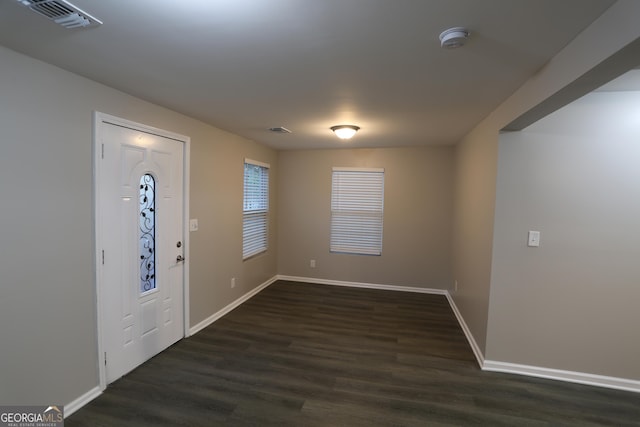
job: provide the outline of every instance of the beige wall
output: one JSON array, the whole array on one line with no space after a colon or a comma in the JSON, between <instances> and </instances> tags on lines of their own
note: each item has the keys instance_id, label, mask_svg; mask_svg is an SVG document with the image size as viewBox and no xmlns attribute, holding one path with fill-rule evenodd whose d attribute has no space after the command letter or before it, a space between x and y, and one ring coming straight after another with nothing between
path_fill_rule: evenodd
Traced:
<instances>
[{"instance_id":1,"label":"beige wall","mask_svg":"<svg viewBox=\"0 0 640 427\"><path fill-rule=\"evenodd\" d=\"M199 230L191 234L191 267L190 271L191 289L197 286L197 294L190 293L191 326L197 324L276 274L277 250L277 184L278 176L277 153L270 149L227 133L215 130L225 136L218 139L204 136L205 143L194 149L192 140L191 167L191 217L199 220ZM245 157L270 164L270 204L268 252L242 262L242 215L244 164ZM231 289L231 278L236 278L236 287Z\"/></svg>"},{"instance_id":2,"label":"beige wall","mask_svg":"<svg viewBox=\"0 0 640 427\"><path fill-rule=\"evenodd\" d=\"M489 302L493 290L491 284L492 265L497 264L492 258L494 216L495 184L498 156L498 133L509 123L570 84L617 52L640 37L640 30L636 17L640 15L640 2L622 0L617 2L562 50L542 69L483 121L456 146L455 169L453 268L453 278L459 280L459 290L453 297L481 352L491 351L486 342L489 313L495 308Z\"/></svg>"},{"instance_id":3,"label":"beige wall","mask_svg":"<svg viewBox=\"0 0 640 427\"><path fill-rule=\"evenodd\" d=\"M200 230L191 234L190 257L191 279L190 283L191 325L201 321L276 274L276 203L277 159L275 152L197 121L0 47L0 201L0 348L0 404L41 404L48 401L67 404L98 385L92 203L92 114L94 110L186 135L191 137L191 217L199 219ZM244 156L273 164L271 247L267 254L243 263L241 251L242 174ZM230 289L230 277L238 277L238 287Z\"/></svg>"},{"instance_id":4,"label":"beige wall","mask_svg":"<svg viewBox=\"0 0 640 427\"><path fill-rule=\"evenodd\" d=\"M451 147L427 148L363 149L292 151L279 152L279 225L278 268L279 274L332 280L445 289L451 286L451 261L452 169L453 151ZM382 256L364 256L329 253L331 174L333 166L350 167L381 167L385 169L385 190L383 252ZM310 268L310 259L316 259L317 268Z\"/></svg>"},{"instance_id":5,"label":"beige wall","mask_svg":"<svg viewBox=\"0 0 640 427\"><path fill-rule=\"evenodd\" d=\"M640 215L640 92L602 92L591 94L544 119L522 132L503 134L500 140L493 269L487 359L640 380L640 341L638 337L640 289L637 282L640 275L640 230L638 226ZM541 230L541 245L537 249L526 246L528 230Z\"/></svg>"},{"instance_id":6,"label":"beige wall","mask_svg":"<svg viewBox=\"0 0 640 427\"><path fill-rule=\"evenodd\" d=\"M497 162L497 134L485 128L481 128L472 133L455 149L454 208L452 243L453 263L453 280L457 282L457 290L452 295L481 352L485 351L485 342L489 302L489 291L491 275L491 259Z\"/></svg>"}]
</instances>

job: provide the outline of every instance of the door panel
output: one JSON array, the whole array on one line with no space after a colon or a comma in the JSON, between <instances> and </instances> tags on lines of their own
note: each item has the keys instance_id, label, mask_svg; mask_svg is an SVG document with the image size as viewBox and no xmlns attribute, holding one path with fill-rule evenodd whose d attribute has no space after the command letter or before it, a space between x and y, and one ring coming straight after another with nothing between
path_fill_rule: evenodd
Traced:
<instances>
[{"instance_id":1,"label":"door panel","mask_svg":"<svg viewBox=\"0 0 640 427\"><path fill-rule=\"evenodd\" d=\"M184 144L179 141L101 121L100 131L103 154L99 170L100 199L97 205L101 212L100 234L104 249L104 263L101 270L103 326L103 339L106 356L106 382L112 382L183 337L184 331L184 263L176 258L184 254L183 237L184 210L183 177Z\"/></svg>"}]
</instances>

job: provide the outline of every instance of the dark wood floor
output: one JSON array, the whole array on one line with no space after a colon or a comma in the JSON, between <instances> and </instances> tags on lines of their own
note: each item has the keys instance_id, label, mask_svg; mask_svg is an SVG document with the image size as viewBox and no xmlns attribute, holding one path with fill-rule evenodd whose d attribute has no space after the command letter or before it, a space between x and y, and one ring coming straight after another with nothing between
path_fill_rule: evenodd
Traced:
<instances>
[{"instance_id":1,"label":"dark wood floor","mask_svg":"<svg viewBox=\"0 0 640 427\"><path fill-rule=\"evenodd\" d=\"M481 371L463 334L444 296L328 286L279 281L193 337L183 340L108 387L104 394L65 420L66 427L85 426L415 426L461 425L506 426L549 425L640 425L640 394L554 381Z\"/></svg>"}]
</instances>

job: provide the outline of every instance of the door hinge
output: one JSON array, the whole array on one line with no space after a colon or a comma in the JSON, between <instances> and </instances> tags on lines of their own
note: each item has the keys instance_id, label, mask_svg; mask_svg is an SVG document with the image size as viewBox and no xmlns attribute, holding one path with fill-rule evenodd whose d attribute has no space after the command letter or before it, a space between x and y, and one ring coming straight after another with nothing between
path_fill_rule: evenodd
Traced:
<instances>
[{"instance_id":1,"label":"door hinge","mask_svg":"<svg viewBox=\"0 0 640 427\"><path fill-rule=\"evenodd\" d=\"M107 364L107 354L108 353L104 352L104 363L106 367Z\"/></svg>"},{"instance_id":2,"label":"door hinge","mask_svg":"<svg viewBox=\"0 0 640 427\"><path fill-rule=\"evenodd\" d=\"M102 251L102 265L104 265L105 261L105 253L103 249Z\"/></svg>"},{"instance_id":3,"label":"door hinge","mask_svg":"<svg viewBox=\"0 0 640 427\"><path fill-rule=\"evenodd\" d=\"M104 159L104 143L102 143L101 146L101 158Z\"/></svg>"}]
</instances>

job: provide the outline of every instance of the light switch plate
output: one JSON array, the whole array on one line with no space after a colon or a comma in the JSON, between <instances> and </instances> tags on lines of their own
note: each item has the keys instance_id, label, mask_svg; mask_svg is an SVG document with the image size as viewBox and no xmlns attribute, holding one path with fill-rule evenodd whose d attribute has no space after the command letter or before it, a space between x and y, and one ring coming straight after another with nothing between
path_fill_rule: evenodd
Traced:
<instances>
[{"instance_id":1,"label":"light switch plate","mask_svg":"<svg viewBox=\"0 0 640 427\"><path fill-rule=\"evenodd\" d=\"M529 231L528 234L528 246L531 247L539 247L540 245L540 232L538 231Z\"/></svg>"},{"instance_id":2,"label":"light switch plate","mask_svg":"<svg viewBox=\"0 0 640 427\"><path fill-rule=\"evenodd\" d=\"M190 219L189 224L189 229L192 233L193 232L198 230L198 219Z\"/></svg>"}]
</instances>

